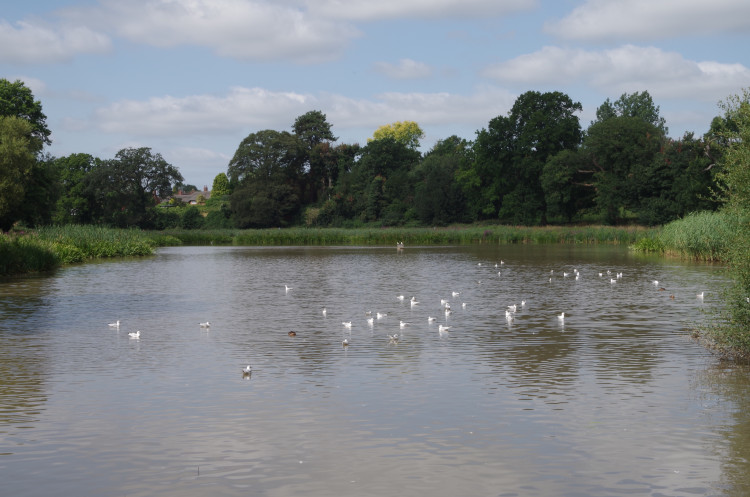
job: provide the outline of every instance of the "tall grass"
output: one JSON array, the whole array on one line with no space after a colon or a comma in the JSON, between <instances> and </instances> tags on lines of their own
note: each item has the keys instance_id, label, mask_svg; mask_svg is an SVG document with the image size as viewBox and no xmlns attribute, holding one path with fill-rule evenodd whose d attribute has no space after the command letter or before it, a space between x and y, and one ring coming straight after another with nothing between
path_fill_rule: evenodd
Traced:
<instances>
[{"instance_id":1,"label":"tall grass","mask_svg":"<svg viewBox=\"0 0 750 497\"><path fill-rule=\"evenodd\" d=\"M653 231L637 227L614 227L602 226L568 227L470 226L439 228L307 228L303 227L279 229L239 230L176 230L164 232L184 243L192 245L201 244L265 246L290 245L365 245L369 246L392 245L402 241L407 246L430 245L456 245L475 244L554 243L593 244L601 243L620 244L631 244Z\"/></svg>"},{"instance_id":2,"label":"tall grass","mask_svg":"<svg viewBox=\"0 0 750 497\"><path fill-rule=\"evenodd\" d=\"M659 233L657 238L666 253L681 255L698 260L709 261L721 261L727 259L736 230L736 224L729 214L722 212L712 212L707 211L690 214L682 219L666 224Z\"/></svg>"},{"instance_id":3,"label":"tall grass","mask_svg":"<svg viewBox=\"0 0 750 497\"><path fill-rule=\"evenodd\" d=\"M0 275L8 275L51 270L61 265L83 262L90 259L129 256L143 256L152 254L156 243L139 230L122 230L92 226L82 226L68 225L61 227L45 227L33 232L0 236ZM173 243L180 243L176 239Z\"/></svg>"}]
</instances>

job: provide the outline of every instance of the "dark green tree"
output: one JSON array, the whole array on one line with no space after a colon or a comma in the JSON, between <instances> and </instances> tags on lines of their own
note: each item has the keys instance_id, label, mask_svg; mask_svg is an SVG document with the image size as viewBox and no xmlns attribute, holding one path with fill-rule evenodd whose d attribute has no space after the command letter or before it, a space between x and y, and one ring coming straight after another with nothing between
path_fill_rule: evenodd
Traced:
<instances>
[{"instance_id":1,"label":"dark green tree","mask_svg":"<svg viewBox=\"0 0 750 497\"><path fill-rule=\"evenodd\" d=\"M165 161L160 154L152 152L149 147L121 149L113 159L103 161L100 167L95 168L85 179L85 194L92 199L95 222L121 227L137 226L143 228L153 228L155 224L155 215L152 209L161 199L171 195L173 185L184 180L177 168Z\"/></svg>"},{"instance_id":2,"label":"dark green tree","mask_svg":"<svg viewBox=\"0 0 750 497\"><path fill-rule=\"evenodd\" d=\"M594 204L594 189L591 180L591 175L584 172L588 167L584 156L580 151L566 149L553 156L549 157L544 166L541 179L542 187L544 192L548 219L566 222L571 222L576 216L584 213L592 208Z\"/></svg>"},{"instance_id":3,"label":"dark green tree","mask_svg":"<svg viewBox=\"0 0 750 497\"><path fill-rule=\"evenodd\" d=\"M51 133L46 124L46 116L42 111L42 106L40 101L34 99L32 92L22 81L18 80L12 83L8 79L0 78L0 116L15 116L23 119L29 122L32 128L32 136L47 146L51 143L49 137Z\"/></svg>"},{"instance_id":4,"label":"dark green tree","mask_svg":"<svg viewBox=\"0 0 750 497\"><path fill-rule=\"evenodd\" d=\"M82 153L78 153L63 157L57 158L53 161L57 169L60 181L61 194L55 212L54 221L59 224L88 224L93 222L92 211L93 213L92 198L86 194L85 179L101 163L98 159L88 154Z\"/></svg>"},{"instance_id":5,"label":"dark green tree","mask_svg":"<svg viewBox=\"0 0 750 497\"><path fill-rule=\"evenodd\" d=\"M622 221L625 210L634 211L639 207L640 200L649 191L654 160L662 147L664 136L658 128L638 117L613 117L593 124L589 127L582 149L590 168L583 172L590 174L596 189L595 202L606 223L616 223Z\"/></svg>"},{"instance_id":6,"label":"dark green tree","mask_svg":"<svg viewBox=\"0 0 750 497\"><path fill-rule=\"evenodd\" d=\"M469 220L466 210L466 200L462 190L456 180L456 174L464 165L470 162L471 144L465 140L454 135L444 140L439 140L415 168L413 173L415 184L415 210L420 221L425 224L440 225Z\"/></svg>"},{"instance_id":7,"label":"dark green tree","mask_svg":"<svg viewBox=\"0 0 750 497\"><path fill-rule=\"evenodd\" d=\"M565 149L575 149L580 143L582 135L579 120L575 113L582 110L581 104L573 101L563 93L529 91L518 97L507 117L499 116L490 121L488 129L479 131L474 146L475 158L474 171L462 170L458 176L475 214L481 217L487 217L493 214L504 221L519 224L533 224L546 223L546 209L544 191L541 184L542 171L548 158Z\"/></svg>"},{"instance_id":8,"label":"dark green tree","mask_svg":"<svg viewBox=\"0 0 750 497\"><path fill-rule=\"evenodd\" d=\"M307 151L311 151L315 146L324 142L334 142L338 139L332 134L331 126L326 119L326 115L320 111L310 111L296 118L293 127L294 134L303 142Z\"/></svg>"},{"instance_id":9,"label":"dark green tree","mask_svg":"<svg viewBox=\"0 0 750 497\"><path fill-rule=\"evenodd\" d=\"M41 148L41 142L33 136L33 128L27 120L14 116L0 116L0 229L7 231L18 219L18 213L24 201L36 162L37 155Z\"/></svg>"},{"instance_id":10,"label":"dark green tree","mask_svg":"<svg viewBox=\"0 0 750 497\"><path fill-rule=\"evenodd\" d=\"M666 120L660 116L660 108L654 104L653 100L648 91L631 93L623 93L617 101L611 102L609 98L596 110L596 119L592 124L598 123L610 118L617 117L635 117L640 119L655 126L661 131L665 137L668 133L668 129L666 125Z\"/></svg>"}]
</instances>

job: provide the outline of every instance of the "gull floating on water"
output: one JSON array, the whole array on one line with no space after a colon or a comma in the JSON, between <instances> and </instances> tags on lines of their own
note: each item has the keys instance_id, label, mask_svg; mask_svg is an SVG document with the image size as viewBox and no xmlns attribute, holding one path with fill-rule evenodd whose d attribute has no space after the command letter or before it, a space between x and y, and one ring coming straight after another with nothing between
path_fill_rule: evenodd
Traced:
<instances>
[{"instance_id":1,"label":"gull floating on water","mask_svg":"<svg viewBox=\"0 0 750 497\"><path fill-rule=\"evenodd\" d=\"M323 307L322 310L322 315L325 316L327 315L327 311L326 307Z\"/></svg>"},{"instance_id":2,"label":"gull floating on water","mask_svg":"<svg viewBox=\"0 0 750 497\"><path fill-rule=\"evenodd\" d=\"M517 305L515 304L508 306L508 310L511 312L515 313L517 310Z\"/></svg>"},{"instance_id":3,"label":"gull floating on water","mask_svg":"<svg viewBox=\"0 0 750 497\"><path fill-rule=\"evenodd\" d=\"M461 293L459 292L454 292L456 291L452 292L452 296L455 297L459 295Z\"/></svg>"},{"instance_id":4,"label":"gull floating on water","mask_svg":"<svg viewBox=\"0 0 750 497\"><path fill-rule=\"evenodd\" d=\"M349 345L348 339L345 338L342 342L342 346L344 346L345 347Z\"/></svg>"},{"instance_id":5,"label":"gull floating on water","mask_svg":"<svg viewBox=\"0 0 750 497\"><path fill-rule=\"evenodd\" d=\"M347 328L351 329L352 325L352 322L350 321L346 321L348 322L342 322L342 325Z\"/></svg>"},{"instance_id":6,"label":"gull floating on water","mask_svg":"<svg viewBox=\"0 0 750 497\"><path fill-rule=\"evenodd\" d=\"M140 336L140 330L137 330L139 331L129 333L129 337L138 339Z\"/></svg>"},{"instance_id":7,"label":"gull floating on water","mask_svg":"<svg viewBox=\"0 0 750 497\"><path fill-rule=\"evenodd\" d=\"M251 373L252 371L252 369L250 365L247 365L246 367L242 369L243 374L245 374L246 375Z\"/></svg>"},{"instance_id":8,"label":"gull floating on water","mask_svg":"<svg viewBox=\"0 0 750 497\"><path fill-rule=\"evenodd\" d=\"M702 292L698 294L695 296L699 299L703 299L704 297L704 293L706 292Z\"/></svg>"},{"instance_id":9,"label":"gull floating on water","mask_svg":"<svg viewBox=\"0 0 750 497\"><path fill-rule=\"evenodd\" d=\"M398 298L397 299L401 301L403 301L405 299L404 295L400 295L396 297Z\"/></svg>"},{"instance_id":10,"label":"gull floating on water","mask_svg":"<svg viewBox=\"0 0 750 497\"><path fill-rule=\"evenodd\" d=\"M436 320L436 318L431 316L428 316L428 322L435 322Z\"/></svg>"},{"instance_id":11,"label":"gull floating on water","mask_svg":"<svg viewBox=\"0 0 750 497\"><path fill-rule=\"evenodd\" d=\"M563 311L561 314L557 316L559 321L564 321L565 317L565 313Z\"/></svg>"},{"instance_id":12,"label":"gull floating on water","mask_svg":"<svg viewBox=\"0 0 750 497\"><path fill-rule=\"evenodd\" d=\"M439 325L438 331L441 333L446 332L452 327L449 326Z\"/></svg>"},{"instance_id":13,"label":"gull floating on water","mask_svg":"<svg viewBox=\"0 0 750 497\"><path fill-rule=\"evenodd\" d=\"M289 285L285 285L285 292L288 292L294 288L287 286Z\"/></svg>"},{"instance_id":14,"label":"gull floating on water","mask_svg":"<svg viewBox=\"0 0 750 497\"><path fill-rule=\"evenodd\" d=\"M367 322L369 325L373 325L374 323L374 319L373 317L369 317L368 319L367 317Z\"/></svg>"},{"instance_id":15,"label":"gull floating on water","mask_svg":"<svg viewBox=\"0 0 750 497\"><path fill-rule=\"evenodd\" d=\"M109 323L108 326L113 327L119 328L120 324L120 321L118 320L114 323Z\"/></svg>"},{"instance_id":16,"label":"gull floating on water","mask_svg":"<svg viewBox=\"0 0 750 497\"><path fill-rule=\"evenodd\" d=\"M207 322L198 323L201 328L209 328L210 326L210 322L207 321Z\"/></svg>"},{"instance_id":17,"label":"gull floating on water","mask_svg":"<svg viewBox=\"0 0 750 497\"><path fill-rule=\"evenodd\" d=\"M398 334L393 334L395 335L388 335L390 343L397 343L399 338Z\"/></svg>"},{"instance_id":18,"label":"gull floating on water","mask_svg":"<svg viewBox=\"0 0 750 497\"><path fill-rule=\"evenodd\" d=\"M405 321L400 321L400 328L404 328L409 324L405 322L403 322Z\"/></svg>"}]
</instances>

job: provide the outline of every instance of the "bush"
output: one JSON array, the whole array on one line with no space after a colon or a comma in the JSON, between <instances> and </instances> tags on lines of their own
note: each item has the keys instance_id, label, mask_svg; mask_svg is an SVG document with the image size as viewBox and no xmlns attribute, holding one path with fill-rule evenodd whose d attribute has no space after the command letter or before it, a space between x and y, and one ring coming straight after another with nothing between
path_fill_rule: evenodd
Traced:
<instances>
[{"instance_id":1,"label":"bush","mask_svg":"<svg viewBox=\"0 0 750 497\"><path fill-rule=\"evenodd\" d=\"M204 219L197 207L192 206L185 209L180 222L180 227L184 229L198 229L202 227L204 223Z\"/></svg>"}]
</instances>

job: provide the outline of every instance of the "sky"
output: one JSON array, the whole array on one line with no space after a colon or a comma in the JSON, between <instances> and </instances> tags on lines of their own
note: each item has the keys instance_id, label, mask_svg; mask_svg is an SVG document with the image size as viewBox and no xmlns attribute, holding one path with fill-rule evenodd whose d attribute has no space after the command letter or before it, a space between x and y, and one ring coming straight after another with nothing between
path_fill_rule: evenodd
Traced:
<instances>
[{"instance_id":1,"label":"sky","mask_svg":"<svg viewBox=\"0 0 750 497\"><path fill-rule=\"evenodd\" d=\"M426 153L437 141L455 134L470 141L496 116L507 115L518 96L527 91L561 91L583 106L580 123L585 130L606 98L614 101L624 93L648 91L667 122L670 137L679 138L686 132L706 133L714 116L722 115L718 103L750 85L750 0L245 0L0 0L0 78L23 81L42 104L52 136L48 152L58 157L81 152L108 160L125 147L149 147L181 171L186 183L210 189L215 176L224 171L243 138L263 129L291 132L295 118L315 109L324 113L339 143L366 143L378 126L404 120L416 121L426 133L420 149Z\"/></svg>"}]
</instances>

